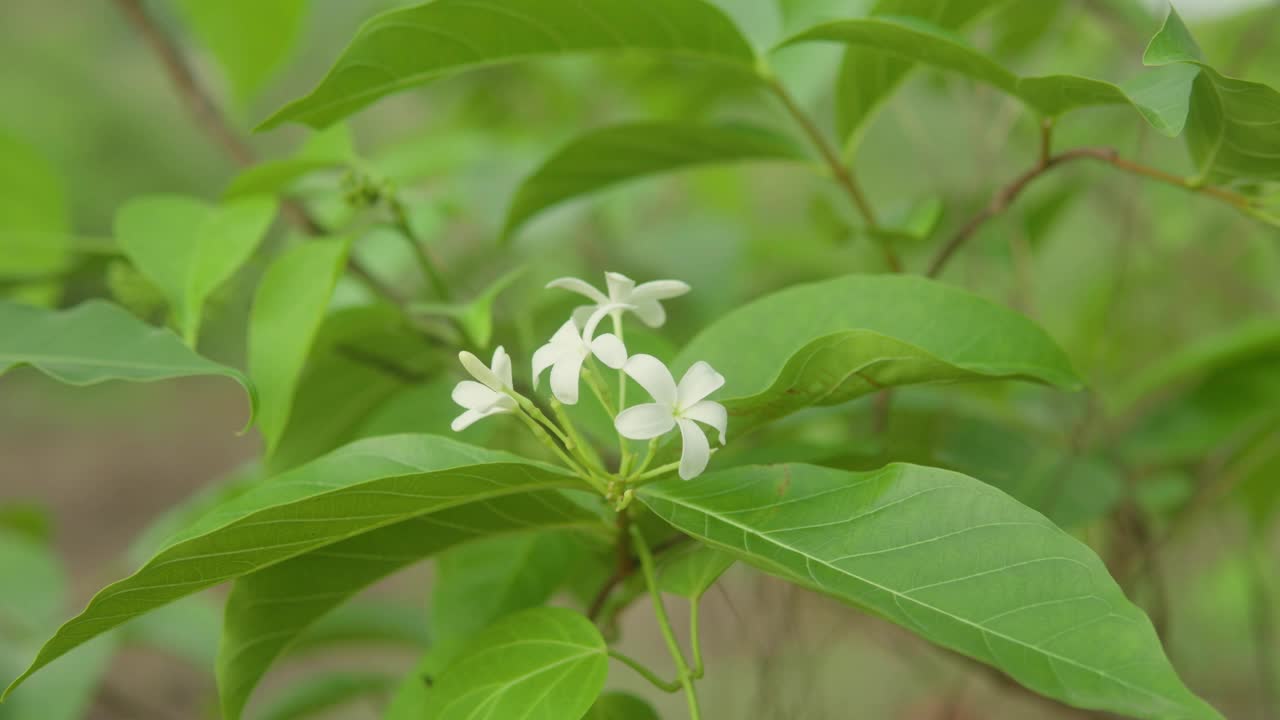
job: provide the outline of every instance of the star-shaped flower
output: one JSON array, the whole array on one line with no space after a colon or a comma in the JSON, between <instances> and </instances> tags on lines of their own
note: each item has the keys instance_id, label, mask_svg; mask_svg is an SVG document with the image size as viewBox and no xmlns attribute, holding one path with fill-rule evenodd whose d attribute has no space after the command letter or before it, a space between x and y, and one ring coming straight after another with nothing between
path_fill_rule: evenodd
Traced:
<instances>
[{"instance_id":1,"label":"star-shaped flower","mask_svg":"<svg viewBox=\"0 0 1280 720\"><path fill-rule=\"evenodd\" d=\"M471 380L460 381L453 391L452 399L466 410L451 423L451 428L456 432L461 431L477 421L491 415L515 412L518 403L507 393L513 388L511 359L503 347L499 346L495 350L491 366L487 366L472 353L464 351L459 353L459 358L464 367L478 382Z\"/></svg>"},{"instance_id":2,"label":"star-shaped flower","mask_svg":"<svg viewBox=\"0 0 1280 720\"><path fill-rule=\"evenodd\" d=\"M704 399L724 384L726 379L705 362L699 361L688 370L677 385L670 371L661 361L651 355L637 354L626 361L623 370L649 392L655 402L631 407L619 414L615 421L616 430L625 437L637 440L645 440L660 436L678 426L682 436L682 452L679 465L679 476L687 480L701 474L708 464L711 452L707 437L698 423L709 425L719 431L720 445L724 445L728 414L722 404Z\"/></svg>"},{"instance_id":3,"label":"star-shaped flower","mask_svg":"<svg viewBox=\"0 0 1280 720\"><path fill-rule=\"evenodd\" d=\"M690 286L684 282L673 280L660 280L643 283L637 286L633 280L618 273L606 272L607 295L583 280L569 277L561 278L552 281L545 287L565 289L583 295L592 300L596 304L577 308L574 313L574 321L584 326L587 318L599 308L608 305L615 305L615 318L620 319L621 312L625 310L632 312L649 327L657 328L664 324L667 314L659 301L677 297L690 292Z\"/></svg>"},{"instance_id":4,"label":"star-shaped flower","mask_svg":"<svg viewBox=\"0 0 1280 720\"><path fill-rule=\"evenodd\" d=\"M533 383L536 390L541 375L546 368L551 367L551 386L553 395L564 405L577 404L581 370L586 359L593 354L611 368L620 369L627 360L625 346L617 336L608 333L593 337L595 331L603 317L610 312L627 308L612 304L606 304L594 310L581 330L572 318L561 326L547 343L535 351L532 360Z\"/></svg>"}]
</instances>

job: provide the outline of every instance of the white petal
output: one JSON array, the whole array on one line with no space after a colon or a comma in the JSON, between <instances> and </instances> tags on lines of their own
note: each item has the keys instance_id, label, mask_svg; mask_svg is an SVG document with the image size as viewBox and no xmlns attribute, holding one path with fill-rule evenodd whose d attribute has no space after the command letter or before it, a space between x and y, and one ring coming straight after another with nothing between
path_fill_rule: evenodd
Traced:
<instances>
[{"instance_id":1,"label":"white petal","mask_svg":"<svg viewBox=\"0 0 1280 720\"><path fill-rule=\"evenodd\" d=\"M674 407L676 398L676 385L671 373L663 363L651 355L643 354L638 354L629 358L623 368L624 372L635 380L650 394L657 403L670 407Z\"/></svg>"},{"instance_id":2,"label":"white petal","mask_svg":"<svg viewBox=\"0 0 1280 720\"><path fill-rule=\"evenodd\" d=\"M684 295L691 290L690 286L684 282L673 280L659 280L641 284L634 289L630 302L637 304L649 300L664 300Z\"/></svg>"},{"instance_id":3,"label":"white petal","mask_svg":"<svg viewBox=\"0 0 1280 720\"><path fill-rule=\"evenodd\" d=\"M462 350L459 354L459 359L466 370L477 380L494 391L500 391L504 389L500 378L486 365L472 353Z\"/></svg>"},{"instance_id":4,"label":"white petal","mask_svg":"<svg viewBox=\"0 0 1280 720\"><path fill-rule=\"evenodd\" d=\"M591 299L597 303L604 303L608 302L608 298L600 291L588 283L580 279L569 277L554 279L545 286L547 289L556 288L563 289L583 295Z\"/></svg>"},{"instance_id":5,"label":"white petal","mask_svg":"<svg viewBox=\"0 0 1280 720\"><path fill-rule=\"evenodd\" d=\"M606 333L594 339L590 345L592 353L609 367L615 369L621 369L627 361L627 353L623 342L615 335L611 333Z\"/></svg>"},{"instance_id":6,"label":"white petal","mask_svg":"<svg viewBox=\"0 0 1280 720\"><path fill-rule=\"evenodd\" d=\"M552 368L551 377L551 386L553 395L562 403L566 405L573 405L577 403L579 392L579 378L582 365L585 359L582 355L575 353L568 353L560 357Z\"/></svg>"},{"instance_id":7,"label":"white petal","mask_svg":"<svg viewBox=\"0 0 1280 720\"><path fill-rule=\"evenodd\" d=\"M613 302L630 302L630 298L635 286L634 281L622 274L611 272L605 272L609 299Z\"/></svg>"},{"instance_id":8,"label":"white petal","mask_svg":"<svg viewBox=\"0 0 1280 720\"><path fill-rule=\"evenodd\" d=\"M575 308L572 314L572 322L576 328L581 328L585 327L591 316L598 309L599 305L585 305Z\"/></svg>"},{"instance_id":9,"label":"white petal","mask_svg":"<svg viewBox=\"0 0 1280 720\"><path fill-rule=\"evenodd\" d=\"M596 307L583 327L581 339L589 344L600 322L607 316L624 309L633 309L633 307L628 305L617 303L612 303Z\"/></svg>"},{"instance_id":10,"label":"white petal","mask_svg":"<svg viewBox=\"0 0 1280 720\"><path fill-rule=\"evenodd\" d=\"M458 383L452 392L452 398L455 403L467 409L486 409L494 405L497 399L504 396L477 382L465 380Z\"/></svg>"},{"instance_id":11,"label":"white petal","mask_svg":"<svg viewBox=\"0 0 1280 720\"><path fill-rule=\"evenodd\" d=\"M724 445L726 437L727 421L727 412L724 406L719 403L708 400L703 400L681 412L681 416L690 419L712 426L718 431L720 444Z\"/></svg>"},{"instance_id":12,"label":"white petal","mask_svg":"<svg viewBox=\"0 0 1280 720\"><path fill-rule=\"evenodd\" d=\"M671 430L676 424L670 408L654 403L639 405L626 409L619 414L615 421L615 427L618 432L625 437L637 440L645 440L660 436Z\"/></svg>"},{"instance_id":13,"label":"white petal","mask_svg":"<svg viewBox=\"0 0 1280 720\"><path fill-rule=\"evenodd\" d=\"M576 346L580 341L581 337L579 327L572 318L560 326L550 339L549 344L564 346Z\"/></svg>"},{"instance_id":14,"label":"white petal","mask_svg":"<svg viewBox=\"0 0 1280 720\"><path fill-rule=\"evenodd\" d=\"M711 453L707 438L701 429L691 420L680 418L677 422L681 431L683 447L679 467L679 474L682 479L689 480L701 474L705 469L709 461Z\"/></svg>"},{"instance_id":15,"label":"white petal","mask_svg":"<svg viewBox=\"0 0 1280 720\"><path fill-rule=\"evenodd\" d=\"M717 372L707 363L703 361L698 361L686 371L679 384L677 391L678 407L683 408L691 407L724 385L726 379Z\"/></svg>"},{"instance_id":16,"label":"white petal","mask_svg":"<svg viewBox=\"0 0 1280 720\"><path fill-rule=\"evenodd\" d=\"M509 389L513 389L512 364L510 357L506 352L503 346L498 346L495 350L491 366L492 370L502 383L504 388Z\"/></svg>"},{"instance_id":17,"label":"white petal","mask_svg":"<svg viewBox=\"0 0 1280 720\"><path fill-rule=\"evenodd\" d=\"M660 327L665 323L666 317L666 312L659 302L655 300L649 300L636 303L632 311L643 323L652 328Z\"/></svg>"},{"instance_id":18,"label":"white petal","mask_svg":"<svg viewBox=\"0 0 1280 720\"><path fill-rule=\"evenodd\" d=\"M539 382L540 376L547 368L552 366L565 352L564 348L554 344L548 343L538 348L533 355L532 360L533 387L536 391Z\"/></svg>"},{"instance_id":19,"label":"white petal","mask_svg":"<svg viewBox=\"0 0 1280 720\"><path fill-rule=\"evenodd\" d=\"M502 407L495 407L485 410L467 410L452 421L451 425L451 429L456 432L460 432L476 422L486 417L493 415L511 412L510 409Z\"/></svg>"}]
</instances>

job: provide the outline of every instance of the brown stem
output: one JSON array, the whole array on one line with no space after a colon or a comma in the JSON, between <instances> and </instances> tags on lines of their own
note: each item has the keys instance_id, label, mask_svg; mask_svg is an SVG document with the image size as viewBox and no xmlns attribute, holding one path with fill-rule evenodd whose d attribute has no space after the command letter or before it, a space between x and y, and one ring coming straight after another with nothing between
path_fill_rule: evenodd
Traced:
<instances>
[{"instance_id":1,"label":"brown stem","mask_svg":"<svg viewBox=\"0 0 1280 720\"><path fill-rule=\"evenodd\" d=\"M1119 157L1116 149L1101 147L1080 147L1053 154L1043 155L1034 167L1020 175L1007 185L996 192L986 207L956 232L934 257L926 273L930 277L937 277L957 250L975 235L985 222L1003 213L1033 181L1052 169L1078 159L1089 159L1102 162L1124 172L1144 177L1189 191L1208 196L1241 210L1251 210L1251 203L1247 197L1222 188L1198 185L1184 178Z\"/></svg>"}]
</instances>

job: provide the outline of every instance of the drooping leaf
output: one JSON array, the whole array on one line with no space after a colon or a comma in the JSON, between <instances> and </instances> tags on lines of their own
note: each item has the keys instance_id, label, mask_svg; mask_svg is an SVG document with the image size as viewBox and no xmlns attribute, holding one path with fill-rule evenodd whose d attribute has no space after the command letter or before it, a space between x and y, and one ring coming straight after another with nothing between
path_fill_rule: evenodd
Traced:
<instances>
[{"instance_id":1,"label":"drooping leaf","mask_svg":"<svg viewBox=\"0 0 1280 720\"><path fill-rule=\"evenodd\" d=\"M562 608L542 607L510 615L494 624L478 635L440 677L429 695L424 717L430 720L448 720L465 717L474 720L504 720L515 717L531 720L580 720L600 694L608 669L607 647L597 628L581 614Z\"/></svg>"},{"instance_id":2,"label":"drooping leaf","mask_svg":"<svg viewBox=\"0 0 1280 720\"><path fill-rule=\"evenodd\" d=\"M485 499L393 524L286 561L237 580L227 601L225 629L218 664L219 689L224 718L238 718L251 692L277 657L303 638L306 631L324 615L376 581L411 564L467 541L524 531L553 528L598 530L605 527L600 519L554 491L533 492L546 484L545 477L540 486L531 487L518 497Z\"/></svg>"},{"instance_id":3,"label":"drooping leaf","mask_svg":"<svg viewBox=\"0 0 1280 720\"><path fill-rule=\"evenodd\" d=\"M265 197L249 197L219 206L213 206L193 198L171 194L133 198L117 212L114 228L117 241L133 265L163 292L172 310L178 327L188 345L195 347L201 322L203 307L210 294L230 278L251 256L263 238L275 212L275 201Z\"/></svg>"},{"instance_id":4,"label":"drooping leaf","mask_svg":"<svg viewBox=\"0 0 1280 720\"><path fill-rule=\"evenodd\" d=\"M398 678L383 673L369 672L326 672L312 675L292 686L279 698L257 716L261 720L303 720L368 697L386 694L396 686Z\"/></svg>"},{"instance_id":5,"label":"drooping leaf","mask_svg":"<svg viewBox=\"0 0 1280 720\"><path fill-rule=\"evenodd\" d=\"M274 261L262 278L255 297L250 317L248 347L249 370L260 394L262 408L259 426L266 445L266 454L270 456L284 431L292 409L294 394L315 337L327 309L333 288L345 264L349 243L343 239L308 242L288 250Z\"/></svg>"},{"instance_id":6,"label":"drooping leaf","mask_svg":"<svg viewBox=\"0 0 1280 720\"><path fill-rule=\"evenodd\" d=\"M809 41L827 41L868 48L957 73L995 87L1021 100L1042 116L1052 118L1076 109L1105 105L1130 104L1157 130L1169 136L1179 135L1186 121L1195 70L1176 66L1149 71L1122 85L1078 76L1064 75L1037 77L1019 77L994 60L939 28L916 19L879 17L823 23L784 41L783 46Z\"/></svg>"},{"instance_id":7,"label":"drooping leaf","mask_svg":"<svg viewBox=\"0 0 1280 720\"><path fill-rule=\"evenodd\" d=\"M64 187L54 167L32 147L0 132L0 155L6 159L0 166L0 279L36 278L59 270L65 265L70 231L70 216Z\"/></svg>"},{"instance_id":8,"label":"drooping leaf","mask_svg":"<svg viewBox=\"0 0 1280 720\"><path fill-rule=\"evenodd\" d=\"M1065 355L1041 329L1023 316L958 289L919 277L854 275L790 288L762 298L725 315L692 340L674 362L678 374L698 360L707 361L728 379L720 395L730 412L729 435L808 406L838 404L886 387L908 384L989 379L1025 379L1071 389L1081 385Z\"/></svg>"},{"instance_id":9,"label":"drooping leaf","mask_svg":"<svg viewBox=\"0 0 1280 720\"><path fill-rule=\"evenodd\" d=\"M600 697L585 716L583 720L660 720L657 712L644 700L630 693L618 692L609 692Z\"/></svg>"},{"instance_id":10,"label":"drooping leaf","mask_svg":"<svg viewBox=\"0 0 1280 720\"><path fill-rule=\"evenodd\" d=\"M194 33L221 65L238 100L245 104L254 97L281 67L289 55L300 32L308 5L307 0L220 0L216 2L201 0L177 0L177 4Z\"/></svg>"},{"instance_id":11,"label":"drooping leaf","mask_svg":"<svg viewBox=\"0 0 1280 720\"><path fill-rule=\"evenodd\" d=\"M762 160L801 160L805 154L787 138L767 129L738 125L704 125L675 121L616 125L597 129L575 138L545 161L534 173L523 181L508 211L503 235L507 239L531 218L549 207L633 179L705 165Z\"/></svg>"},{"instance_id":12,"label":"drooping leaf","mask_svg":"<svg viewBox=\"0 0 1280 720\"><path fill-rule=\"evenodd\" d=\"M998 668L1028 688L1071 705L1153 720L1175 718L1217 720L1222 716L1185 688L1169 663L1149 619L1126 598L1095 553L1042 516L981 482L947 470L900 464L861 474L803 465L734 468L699 478L697 482L665 481L644 488L637 493L648 507L679 529L764 570L882 616L938 644Z\"/></svg>"},{"instance_id":13,"label":"drooping leaf","mask_svg":"<svg viewBox=\"0 0 1280 720\"><path fill-rule=\"evenodd\" d=\"M691 544L666 554L662 558L657 570L657 578L660 591L685 597L695 601L703 595L735 561L733 556L704 545Z\"/></svg>"},{"instance_id":14,"label":"drooping leaf","mask_svg":"<svg viewBox=\"0 0 1280 720\"><path fill-rule=\"evenodd\" d=\"M349 129L345 124L337 124L325 130L314 132L294 155L284 159L262 162L246 170L235 177L224 192L224 198L229 199L255 195L281 195L286 193L293 184L308 174L319 171L340 169L354 163L356 155Z\"/></svg>"},{"instance_id":15,"label":"drooping leaf","mask_svg":"<svg viewBox=\"0 0 1280 720\"><path fill-rule=\"evenodd\" d=\"M71 309L56 311L34 308L0 301L0 375L19 365L29 365L57 380L74 385L89 385L112 380L147 382L191 376L211 375L228 377L240 383L249 395L252 413L257 404L254 388L242 373L199 356L167 330L150 326L113 304L101 301L90 301Z\"/></svg>"},{"instance_id":16,"label":"drooping leaf","mask_svg":"<svg viewBox=\"0 0 1280 720\"><path fill-rule=\"evenodd\" d=\"M498 296L523 274L524 268L519 268L504 275L493 282L475 298L467 302L447 304L435 303L417 303L410 308L413 312L425 315L436 315L454 319L458 324L470 342L482 349L489 349L493 330L493 308Z\"/></svg>"},{"instance_id":17,"label":"drooping leaf","mask_svg":"<svg viewBox=\"0 0 1280 720\"><path fill-rule=\"evenodd\" d=\"M504 62L574 53L613 51L646 51L688 57L754 71L755 55L741 34L718 9L702 0L653 0L641 4L625 0L596 0L586 12L576 0L507 0L501 4L482 0L438 0L419 6L383 13L365 24L321 84L307 96L286 106L263 124L267 129L293 120L321 128L355 112L382 97L460 71Z\"/></svg>"},{"instance_id":18,"label":"drooping leaf","mask_svg":"<svg viewBox=\"0 0 1280 720\"><path fill-rule=\"evenodd\" d=\"M1199 171L1198 182L1219 182L1237 180L1280 181L1280 92L1268 85L1227 77L1202 60L1198 46L1176 11L1171 7L1165 23L1151 41L1143 57L1146 65L1188 68L1195 78L1187 129L1187 145Z\"/></svg>"},{"instance_id":19,"label":"drooping leaf","mask_svg":"<svg viewBox=\"0 0 1280 720\"><path fill-rule=\"evenodd\" d=\"M132 618L213 585L251 573L320 548L451 507L537 490L581 488L580 481L550 466L432 436L393 436L356 443L253 489L220 506L171 539L168 545L134 574L101 590L80 614L63 625L45 645L24 674L5 692L10 692L30 674L80 644Z\"/></svg>"}]
</instances>

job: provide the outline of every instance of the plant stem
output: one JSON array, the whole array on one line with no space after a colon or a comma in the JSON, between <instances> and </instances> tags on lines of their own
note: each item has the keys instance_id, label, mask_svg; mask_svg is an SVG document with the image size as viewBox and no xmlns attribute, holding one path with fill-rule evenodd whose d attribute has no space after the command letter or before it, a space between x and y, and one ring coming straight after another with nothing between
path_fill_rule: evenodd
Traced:
<instances>
[{"instance_id":1,"label":"plant stem","mask_svg":"<svg viewBox=\"0 0 1280 720\"><path fill-rule=\"evenodd\" d=\"M690 642L692 650L692 671L694 679L701 679L704 674L704 668L700 643L699 626L700 597L695 597L690 600Z\"/></svg>"},{"instance_id":2,"label":"plant stem","mask_svg":"<svg viewBox=\"0 0 1280 720\"><path fill-rule=\"evenodd\" d=\"M518 394L512 394L519 405L532 419L544 426L559 438L568 450L572 450L575 444L571 438L567 435L552 421L528 398Z\"/></svg>"},{"instance_id":3,"label":"plant stem","mask_svg":"<svg viewBox=\"0 0 1280 720\"><path fill-rule=\"evenodd\" d=\"M652 555L639 529L634 524L629 527L632 543L637 553L661 632L678 671L679 681L685 692L691 720L700 720L700 713L693 675L685 660L667 615L657 583Z\"/></svg>"},{"instance_id":4,"label":"plant stem","mask_svg":"<svg viewBox=\"0 0 1280 720\"><path fill-rule=\"evenodd\" d=\"M633 470L633 477L628 478L628 481L635 479L647 469L656 456L660 443L661 437L654 437L649 443L646 455L638 467Z\"/></svg>"},{"instance_id":5,"label":"plant stem","mask_svg":"<svg viewBox=\"0 0 1280 720\"><path fill-rule=\"evenodd\" d=\"M589 358L587 366L583 370L582 375L588 386L603 408L610 415L615 417L619 413L614 407L605 389L595 371L594 361Z\"/></svg>"},{"instance_id":6,"label":"plant stem","mask_svg":"<svg viewBox=\"0 0 1280 720\"><path fill-rule=\"evenodd\" d=\"M645 472L634 477L630 480L633 484L637 484L641 482L661 475L672 471L678 469L680 462L676 461Z\"/></svg>"},{"instance_id":7,"label":"plant stem","mask_svg":"<svg viewBox=\"0 0 1280 720\"><path fill-rule=\"evenodd\" d=\"M664 692L672 693L680 691L682 687L680 681L664 681L654 672L638 661L614 649L609 649L609 656L625 664L643 677L653 685Z\"/></svg>"},{"instance_id":8,"label":"plant stem","mask_svg":"<svg viewBox=\"0 0 1280 720\"><path fill-rule=\"evenodd\" d=\"M545 446L552 450L569 469L592 485L594 489L604 494L606 489L603 483L592 473L582 466L565 452L551 437L544 428L527 415L523 413L516 413L527 426L538 440Z\"/></svg>"},{"instance_id":9,"label":"plant stem","mask_svg":"<svg viewBox=\"0 0 1280 720\"><path fill-rule=\"evenodd\" d=\"M392 214L395 227L410 246L422 274L431 284L437 296L443 300L448 301L451 297L450 290L444 277L413 229L404 206L397 197L389 193L387 197L387 204Z\"/></svg>"},{"instance_id":10,"label":"plant stem","mask_svg":"<svg viewBox=\"0 0 1280 720\"><path fill-rule=\"evenodd\" d=\"M583 441L582 437L558 400L552 399L552 409L557 419L573 442L573 446L568 448L583 464L603 474L607 474L602 462L591 446Z\"/></svg>"},{"instance_id":11,"label":"plant stem","mask_svg":"<svg viewBox=\"0 0 1280 720\"><path fill-rule=\"evenodd\" d=\"M626 439L619 433L618 437L620 452L619 476L625 477L629 471L633 458ZM618 374L618 399L617 410L620 415L626 408L627 374L619 367ZM625 344L625 340L623 324L622 313L614 313L612 317L614 332L618 339Z\"/></svg>"}]
</instances>

